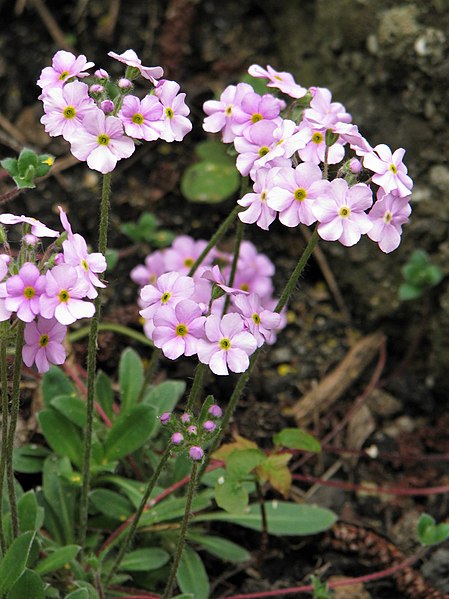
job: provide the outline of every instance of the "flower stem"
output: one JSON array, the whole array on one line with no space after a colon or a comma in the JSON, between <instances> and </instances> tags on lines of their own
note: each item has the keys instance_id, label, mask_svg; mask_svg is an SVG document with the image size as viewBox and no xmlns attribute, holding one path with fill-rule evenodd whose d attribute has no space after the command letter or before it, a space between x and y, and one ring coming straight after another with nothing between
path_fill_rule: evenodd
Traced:
<instances>
[{"instance_id":1,"label":"flower stem","mask_svg":"<svg viewBox=\"0 0 449 599\"><path fill-rule=\"evenodd\" d=\"M181 525L180 534L177 549L172 567L166 587L164 592L163 599L170 599L171 594L179 564L184 547L187 530L191 512L191 508L197 481L198 465L195 461L192 466L191 474L188 488L184 515Z\"/></svg>"},{"instance_id":2,"label":"flower stem","mask_svg":"<svg viewBox=\"0 0 449 599\"><path fill-rule=\"evenodd\" d=\"M101 309L102 295L102 289L99 287L97 296L95 300L95 312L91 321L88 345L87 370L87 391L86 406L87 416L84 440L82 481L82 485L80 501L80 524L78 541L82 548L85 548L85 543L87 531L88 511L88 495L90 487L90 464L92 448L93 419L94 415L95 379L96 363L97 341ZM98 251L105 256L107 245L108 216L109 212L111 182L111 173L103 175L103 181L100 212Z\"/></svg>"},{"instance_id":3,"label":"flower stem","mask_svg":"<svg viewBox=\"0 0 449 599\"><path fill-rule=\"evenodd\" d=\"M186 411L189 411L193 409L195 405L204 386L205 379L206 373L208 369L207 365L199 362L196 367L194 379L192 385L188 399L186 407Z\"/></svg>"},{"instance_id":4,"label":"flower stem","mask_svg":"<svg viewBox=\"0 0 449 599\"><path fill-rule=\"evenodd\" d=\"M5 474L7 447L8 421L8 392L7 369L7 355L6 357L7 343L6 332L8 323L2 323L2 335L0 341L0 371L1 385L2 407L1 436L0 473L0 497L3 497L3 487ZM3 528L3 510L0 510L0 547L3 554L6 552L6 543Z\"/></svg>"},{"instance_id":5,"label":"flower stem","mask_svg":"<svg viewBox=\"0 0 449 599\"><path fill-rule=\"evenodd\" d=\"M13 458L14 441L19 411L20 397L20 386L22 362L22 351L24 340L24 335L25 323L19 320L17 326L15 352L12 387L11 402L11 411L7 437L6 462L6 472L12 529L12 538L15 539L18 535L19 530L16 499L14 485ZM3 372L2 374L2 385L3 383Z\"/></svg>"},{"instance_id":6,"label":"flower stem","mask_svg":"<svg viewBox=\"0 0 449 599\"><path fill-rule=\"evenodd\" d=\"M130 525L125 539L122 544L111 569L106 578L105 584L108 584L114 574L117 570L131 542L138 525L139 521L148 501L149 498L163 469L170 455L170 447L168 446L161 458L161 459L157 467L148 483L140 504L138 509L134 516Z\"/></svg>"},{"instance_id":7,"label":"flower stem","mask_svg":"<svg viewBox=\"0 0 449 599\"><path fill-rule=\"evenodd\" d=\"M210 240L189 271L188 276L193 276L197 269L201 264L205 258L212 249L218 243L225 233L231 224L235 219L238 213L244 209L240 206L238 204L222 223Z\"/></svg>"}]
</instances>

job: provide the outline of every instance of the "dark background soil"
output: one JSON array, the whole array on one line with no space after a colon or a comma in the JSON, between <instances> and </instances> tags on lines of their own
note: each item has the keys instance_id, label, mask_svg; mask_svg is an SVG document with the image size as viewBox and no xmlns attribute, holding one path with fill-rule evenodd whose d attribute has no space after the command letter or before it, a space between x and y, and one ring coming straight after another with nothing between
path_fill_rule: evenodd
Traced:
<instances>
[{"instance_id":1,"label":"dark background soil","mask_svg":"<svg viewBox=\"0 0 449 599\"><path fill-rule=\"evenodd\" d=\"M202 103L229 84L237 82L252 62L292 72L300 84L330 87L336 101L343 102L371 144L383 143L408 150L405 159L415 183L410 224L404 227L403 242L396 252L386 256L368 239L349 249L337 244L321 243L328 270L338 283L341 301L328 286L322 264L312 261L289 311L290 323L271 352L267 352L233 424L234 430L268 447L272 434L293 422L289 410L301 396L320 381L342 359L355 340L380 329L386 336L386 356L377 394L365 401L366 414L355 427L358 434L344 430L334 440L335 446L376 446L382 451L448 454L449 275L449 134L449 0L424 0L413 2L355 0L251 1L177 0L148 2L79 0L71 3L39 0L0 0L0 158L17 153L24 145L56 154L61 165L69 154L66 143L48 137L39 123L41 111L36 80L57 49L65 48L84 55L113 74L119 73L119 63L113 65L106 52L133 48L146 65L162 64L167 78L178 80L186 94L195 128L182 144L145 144L126 162L120 162L113 183L114 194L110 225L110 245L122 252L117 267L110 273L104 313L106 318L139 328L135 287L128 277L129 270L142 261L148 248L132 247L119 230L121 222L137 219L142 210L153 211L166 228L206 239L234 205L235 199L210 207L187 203L179 192L179 179L184 169L194 161L194 144L206 137L201 128ZM217 592L270 589L299 584L312 570L324 566L325 574L359 575L381 567L373 556L348 557L343 551L331 550L321 538L309 542L271 540L269 557L263 568L242 572L217 585ZM414 549L414 523L419 512L428 511L441 521L448 517L447 495L424 497L375 497L322 487L310 498L364 529L377 531L407 554ZM35 216L50 224L57 224L56 205L63 204L69 211L73 227L95 242L99 177L83 165L71 164L5 208ZM447 460L433 463L343 458L335 478L356 482L369 481L385 486L435 486L448 484ZM444 272L444 281L421 300L400 303L398 295L402 267L415 248L425 249ZM302 234L276 225L267 233L249 227L246 235L277 264L276 289L280 290L305 243ZM360 378L325 414L306 425L321 438L333 430L367 385L375 367L375 359ZM428 557L421 570L432 584L449 594L448 544ZM106 334L101 339L101 366L113 372L124 340ZM366 586L371 598L411 596L388 580ZM309 461L299 472L321 476L339 457L331 454ZM160 376L191 376L193 362L162 364ZM227 530L252 550L260 542L256 535ZM224 402L232 381L211 387ZM221 563L209 561L211 581L223 574ZM0 191L10 189L11 181L2 175ZM75 348L82 360L83 345ZM304 493L309 485L299 483Z\"/></svg>"}]
</instances>

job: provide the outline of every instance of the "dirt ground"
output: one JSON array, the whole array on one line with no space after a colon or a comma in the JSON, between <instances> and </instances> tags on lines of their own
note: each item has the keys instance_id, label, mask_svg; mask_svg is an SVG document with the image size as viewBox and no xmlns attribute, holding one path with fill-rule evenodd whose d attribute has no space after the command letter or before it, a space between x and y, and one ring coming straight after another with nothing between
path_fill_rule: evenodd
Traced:
<instances>
[{"instance_id":1,"label":"dirt ground","mask_svg":"<svg viewBox=\"0 0 449 599\"><path fill-rule=\"evenodd\" d=\"M104 318L139 328L135 285L129 280L129 270L144 259L145 247L133 247L119 229L121 222L136 219L144 209L155 213L165 228L207 239L234 205L236 197L212 207L188 203L178 190L181 174L194 160L194 144L206 137L201 128L203 102L229 84L237 82L252 62L291 71L303 86L329 86L336 100L343 102L370 143L406 148L405 161L415 182L410 223L404 228L403 243L393 254L385 255L368 239L353 248L322 242L319 255L312 261L289 308L289 323L275 347L266 353L233 423L233 430L264 445L279 428L299 423L322 439L328 449L320 460L297 461L296 474L347 482L348 489L298 482L297 495L337 511L341 521L334 533L305 541L271 539L266 561L259 569L233 572L212 559L207 562L215 593L250 592L299 585L313 569L325 575L357 576L390 566L416 550L414 527L420 512L427 511L440 521L448 518L448 494L397 495L365 492L353 485L388 487L442 487L448 485L449 435L448 391L449 335L449 203L446 192L449 182L449 1L330 0L276 1L158 0L154 2L81 0L67 4L54 0L0 0L0 158L17 153L24 145L53 153L64 168L8 207L56 224L58 203L67 207L75 230L82 231L95 243L99 176L70 160L66 143L47 136L39 122L41 111L36 80L56 50L63 48L87 55L88 59L113 72L107 52L133 48L145 64L164 66L166 78L176 79L186 93L195 129L182 144L145 144L114 173L110 244L121 256L109 279ZM449 545L445 543L418 562L408 580L383 579L337 597L384 598L449 596ZM244 234L275 262L278 291L305 244L304 234L277 224L268 233L251 228ZM424 249L444 271L443 281L419 300L401 303L398 296L402 268L415 248ZM311 413L294 419L294 405L324 381L335 391L334 401L320 394ZM112 373L124 340L106 334L101 337L100 364ZM162 363L162 376L191 376L192 364ZM227 534L254 550L259 542L257 535L227 528ZM357 372L350 384L344 386L341 365ZM10 188L12 182L0 173L0 193ZM361 448L377 448L378 456L372 460ZM232 380L218 389L224 402ZM359 358L348 352L359 342ZM354 450L350 457L338 450L344 447ZM440 456L433 461L421 457L428 454ZM82 360L84 346L75 346Z\"/></svg>"}]
</instances>

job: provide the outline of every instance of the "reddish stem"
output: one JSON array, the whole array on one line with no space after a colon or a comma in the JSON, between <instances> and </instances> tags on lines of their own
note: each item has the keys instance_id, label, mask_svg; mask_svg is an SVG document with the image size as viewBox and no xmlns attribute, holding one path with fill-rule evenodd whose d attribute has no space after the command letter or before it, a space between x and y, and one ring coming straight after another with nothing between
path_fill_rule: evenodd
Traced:
<instances>
[{"instance_id":1,"label":"reddish stem","mask_svg":"<svg viewBox=\"0 0 449 599\"><path fill-rule=\"evenodd\" d=\"M338 587L351 586L357 584L369 582L390 576L410 566L421 558L421 554L413 556L394 566L371 574L328 583L328 588L333 589ZM228 596L223 596L218 599L258 599L268 597L277 597L297 593L312 593L314 589L313 585L304 585L299 587L292 587L285 589L278 589L278 590Z\"/></svg>"},{"instance_id":2,"label":"reddish stem","mask_svg":"<svg viewBox=\"0 0 449 599\"><path fill-rule=\"evenodd\" d=\"M449 493L449 485L433 487L412 488L398 487L391 487L391 488L379 486L371 487L361 484L356 484L340 481L325 480L318 477L298 474L293 474L292 479L301 481L320 484L324 486L340 488L345 490L366 492L372 494L384 494L410 496L420 496Z\"/></svg>"}]
</instances>

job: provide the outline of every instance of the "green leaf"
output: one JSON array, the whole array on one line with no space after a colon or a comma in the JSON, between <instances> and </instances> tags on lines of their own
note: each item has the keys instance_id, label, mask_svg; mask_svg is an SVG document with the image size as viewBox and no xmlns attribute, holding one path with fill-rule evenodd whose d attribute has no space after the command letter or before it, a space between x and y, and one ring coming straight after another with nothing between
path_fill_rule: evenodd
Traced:
<instances>
[{"instance_id":1,"label":"green leaf","mask_svg":"<svg viewBox=\"0 0 449 599\"><path fill-rule=\"evenodd\" d=\"M132 551L125 555L120 565L120 569L130 571L140 571L144 572L158 569L167 563L170 559L170 555L162 549L157 547L146 547L148 548L143 548Z\"/></svg>"},{"instance_id":2,"label":"green leaf","mask_svg":"<svg viewBox=\"0 0 449 599\"><path fill-rule=\"evenodd\" d=\"M74 465L81 466L83 451L83 443L81 433L77 427L59 413L52 409L45 409L38 414L38 420L43 433L49 445L56 453L62 457L68 457Z\"/></svg>"},{"instance_id":3,"label":"green leaf","mask_svg":"<svg viewBox=\"0 0 449 599\"><path fill-rule=\"evenodd\" d=\"M78 493L77 489L67 482L66 478L73 472L68 458L62 458L52 455L47 458L44 464L43 477L43 494L52 511L46 509L45 518L45 526L47 526L47 518L50 518L50 524L53 528L57 526L58 534L65 544L72 544L74 540L76 497Z\"/></svg>"},{"instance_id":4,"label":"green leaf","mask_svg":"<svg viewBox=\"0 0 449 599\"><path fill-rule=\"evenodd\" d=\"M223 560L237 563L247 561L251 559L251 554L245 549L239 545L226 539L219 537L190 531L186 534L188 539L196 543L213 555Z\"/></svg>"},{"instance_id":5,"label":"green leaf","mask_svg":"<svg viewBox=\"0 0 449 599\"><path fill-rule=\"evenodd\" d=\"M42 472L44 460L51 452L45 447L34 444L28 444L14 449L13 458L13 466L15 471L23 473L37 473Z\"/></svg>"},{"instance_id":6,"label":"green leaf","mask_svg":"<svg viewBox=\"0 0 449 599\"><path fill-rule=\"evenodd\" d=\"M239 480L246 477L251 471L262 463L266 458L264 452L259 449L253 448L247 449L235 449L230 455L226 462L226 467L228 474L228 476L234 479Z\"/></svg>"},{"instance_id":7,"label":"green leaf","mask_svg":"<svg viewBox=\"0 0 449 599\"><path fill-rule=\"evenodd\" d=\"M20 532L35 531L38 527L42 525L41 518L41 511L38 507L36 496L33 490L30 490L22 495L18 501L17 506Z\"/></svg>"},{"instance_id":8,"label":"green leaf","mask_svg":"<svg viewBox=\"0 0 449 599\"><path fill-rule=\"evenodd\" d=\"M61 395L54 398L50 401L50 405L54 408L68 420L80 428L84 428L87 419L86 412L86 403L77 397Z\"/></svg>"},{"instance_id":9,"label":"green leaf","mask_svg":"<svg viewBox=\"0 0 449 599\"><path fill-rule=\"evenodd\" d=\"M187 384L183 381L169 380L163 382L145 393L143 400L143 403L153 406L156 410L156 413L158 417L163 413L167 411L171 411L176 405L184 393Z\"/></svg>"},{"instance_id":10,"label":"green leaf","mask_svg":"<svg viewBox=\"0 0 449 599\"><path fill-rule=\"evenodd\" d=\"M165 522L178 519L184 515L185 507L185 498L177 498L175 499L167 499L156 505L143 513L139 521L139 527L151 526L160 522ZM210 506L211 502L210 498L205 493L201 493L194 498L192 504L192 512L198 512L204 510Z\"/></svg>"},{"instance_id":11,"label":"green leaf","mask_svg":"<svg viewBox=\"0 0 449 599\"><path fill-rule=\"evenodd\" d=\"M0 161L0 165L7 171L10 176L16 176L18 173L18 163L17 159L12 158L8 157Z\"/></svg>"},{"instance_id":12,"label":"green leaf","mask_svg":"<svg viewBox=\"0 0 449 599\"><path fill-rule=\"evenodd\" d=\"M221 142L215 141L203 141L196 144L195 151L198 156L202 161L215 163L216 164L234 165L235 161L228 153L227 149L228 149L227 145Z\"/></svg>"},{"instance_id":13,"label":"green leaf","mask_svg":"<svg viewBox=\"0 0 449 599\"><path fill-rule=\"evenodd\" d=\"M194 595L191 593L183 593L176 596L172 598L174 599L195 599Z\"/></svg>"},{"instance_id":14,"label":"green leaf","mask_svg":"<svg viewBox=\"0 0 449 599\"><path fill-rule=\"evenodd\" d=\"M42 395L44 403L49 408L51 400L57 396L64 395L72 395L76 398L77 394L75 388L71 381L64 373L61 369L56 366L52 365L48 371L43 374L41 385Z\"/></svg>"},{"instance_id":15,"label":"green leaf","mask_svg":"<svg viewBox=\"0 0 449 599\"><path fill-rule=\"evenodd\" d=\"M65 599L89 599L89 593L87 589L81 588L74 591L67 595L66 595Z\"/></svg>"},{"instance_id":16,"label":"green leaf","mask_svg":"<svg viewBox=\"0 0 449 599\"><path fill-rule=\"evenodd\" d=\"M298 428L286 428L274 435L273 440L276 446L305 451L310 452L321 452L321 446L318 440L313 436Z\"/></svg>"},{"instance_id":17,"label":"green leaf","mask_svg":"<svg viewBox=\"0 0 449 599\"><path fill-rule=\"evenodd\" d=\"M39 575L32 571L27 569L25 569L21 576L15 582L7 596L7 599L23 599L27 598L34 599L45 599L45 595L44 584Z\"/></svg>"},{"instance_id":18,"label":"green leaf","mask_svg":"<svg viewBox=\"0 0 449 599\"><path fill-rule=\"evenodd\" d=\"M224 164L205 161L201 161L188 167L181 178L181 192L190 202L215 204L223 201L231 196L238 191L240 184L240 174L233 164Z\"/></svg>"},{"instance_id":19,"label":"green leaf","mask_svg":"<svg viewBox=\"0 0 449 599\"><path fill-rule=\"evenodd\" d=\"M108 489L95 489L90 494L89 498L91 502L98 511L107 516L120 521L123 522L134 512L133 507L129 500L118 493L115 492Z\"/></svg>"},{"instance_id":20,"label":"green leaf","mask_svg":"<svg viewBox=\"0 0 449 599\"><path fill-rule=\"evenodd\" d=\"M13 541L0 563L0 597L11 590L14 584L24 572L31 546L35 536L35 531L27 531L19 536Z\"/></svg>"},{"instance_id":21,"label":"green leaf","mask_svg":"<svg viewBox=\"0 0 449 599\"><path fill-rule=\"evenodd\" d=\"M292 481L292 475L287 465L289 460L291 459L291 454L287 453L279 453L268 456L262 464L257 468L256 473L262 482L268 481L274 489L281 493L285 498L288 497Z\"/></svg>"},{"instance_id":22,"label":"green leaf","mask_svg":"<svg viewBox=\"0 0 449 599\"><path fill-rule=\"evenodd\" d=\"M423 289L415 286L408 283L402 283L399 288L399 299L403 301L413 300L420 298L423 294Z\"/></svg>"},{"instance_id":23,"label":"green leaf","mask_svg":"<svg viewBox=\"0 0 449 599\"><path fill-rule=\"evenodd\" d=\"M114 394L112 386L112 381L103 371L99 371L96 376L95 389L95 394L96 400L103 409L109 418L112 420L114 415L113 410L113 406Z\"/></svg>"},{"instance_id":24,"label":"green leaf","mask_svg":"<svg viewBox=\"0 0 449 599\"><path fill-rule=\"evenodd\" d=\"M268 526L268 532L275 535L300 536L315 534L326 530L332 526L336 520L336 514L327 509L313 506L281 501L271 501L265 503ZM251 529L261 531L262 524L259 504L250 504L244 514L230 514L226 512L220 512L200 514L194 518L194 522L205 521L222 521L234 523Z\"/></svg>"},{"instance_id":25,"label":"green leaf","mask_svg":"<svg viewBox=\"0 0 449 599\"><path fill-rule=\"evenodd\" d=\"M420 543L424 546L428 546L444 542L449 536L449 524L443 523L439 523L437 526L435 519L431 516L429 514L423 513L420 517L417 524L417 533Z\"/></svg>"},{"instance_id":26,"label":"green leaf","mask_svg":"<svg viewBox=\"0 0 449 599\"><path fill-rule=\"evenodd\" d=\"M119 476L105 476L101 478L101 482L107 482L115 485L125 493L135 508L138 508L141 502L146 487L145 483L131 480L127 478Z\"/></svg>"},{"instance_id":27,"label":"green leaf","mask_svg":"<svg viewBox=\"0 0 449 599\"><path fill-rule=\"evenodd\" d=\"M37 564L34 569L37 573L43 576L51 572L54 572L62 568L76 557L82 547L76 545L69 545L57 549Z\"/></svg>"},{"instance_id":28,"label":"green leaf","mask_svg":"<svg viewBox=\"0 0 449 599\"><path fill-rule=\"evenodd\" d=\"M248 491L239 481L232 478L225 478L223 482L220 478L215 487L215 499L219 507L233 514L243 514L248 505L249 499Z\"/></svg>"},{"instance_id":29,"label":"green leaf","mask_svg":"<svg viewBox=\"0 0 449 599\"><path fill-rule=\"evenodd\" d=\"M182 554L176 576L179 587L183 593L192 593L194 597L205 599L209 596L209 582L203 562L197 552L187 545L186 545Z\"/></svg>"},{"instance_id":30,"label":"green leaf","mask_svg":"<svg viewBox=\"0 0 449 599\"><path fill-rule=\"evenodd\" d=\"M133 407L119 416L110 430L104 444L105 457L109 460L116 460L132 453L142 446L148 439L156 423L157 418L154 408L149 405L141 404Z\"/></svg>"},{"instance_id":31,"label":"green leaf","mask_svg":"<svg viewBox=\"0 0 449 599\"><path fill-rule=\"evenodd\" d=\"M144 373L142 361L136 351L130 348L126 348L121 355L119 366L119 378L122 406L125 410L135 405L144 380Z\"/></svg>"}]
</instances>

